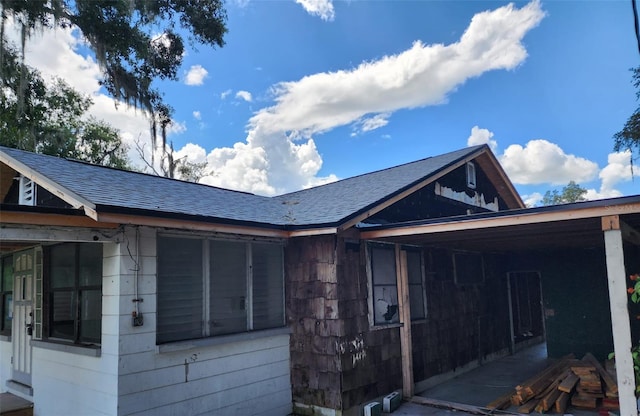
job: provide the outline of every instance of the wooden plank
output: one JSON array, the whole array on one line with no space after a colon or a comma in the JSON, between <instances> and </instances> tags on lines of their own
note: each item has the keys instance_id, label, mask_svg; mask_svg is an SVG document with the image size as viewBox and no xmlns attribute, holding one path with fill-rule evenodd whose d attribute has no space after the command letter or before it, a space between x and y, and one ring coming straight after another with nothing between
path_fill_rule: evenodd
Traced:
<instances>
[{"instance_id":1,"label":"wooden plank","mask_svg":"<svg viewBox=\"0 0 640 416\"><path fill-rule=\"evenodd\" d=\"M551 391L540 401L542 405L542 410L545 412L551 409L554 405L557 399L558 399L562 392L556 388Z\"/></svg>"},{"instance_id":2,"label":"wooden plank","mask_svg":"<svg viewBox=\"0 0 640 416\"><path fill-rule=\"evenodd\" d=\"M563 392L570 393L574 388L578 382L579 378L575 373L571 372L572 373L561 382L557 389Z\"/></svg>"},{"instance_id":3,"label":"wooden plank","mask_svg":"<svg viewBox=\"0 0 640 416\"><path fill-rule=\"evenodd\" d=\"M414 396L410 398L411 402L419 404L460 411L469 413L473 414L486 415L490 415L494 414L494 411L477 406L469 405L458 403L434 399L427 398L418 396Z\"/></svg>"},{"instance_id":4,"label":"wooden plank","mask_svg":"<svg viewBox=\"0 0 640 416\"><path fill-rule=\"evenodd\" d=\"M528 381L523 385L524 389L528 394L530 396L535 396L544 390L560 373L564 371L569 363L569 358L565 358L558 361Z\"/></svg>"},{"instance_id":5,"label":"wooden plank","mask_svg":"<svg viewBox=\"0 0 640 416\"><path fill-rule=\"evenodd\" d=\"M399 315L403 324L400 330L400 337L402 364L403 390L403 397L408 398L413 397L414 393L413 361L411 335L411 327L410 306L408 276L407 265L407 252L401 249L400 243L395 245L396 266L397 282Z\"/></svg>"},{"instance_id":6,"label":"wooden plank","mask_svg":"<svg viewBox=\"0 0 640 416\"><path fill-rule=\"evenodd\" d=\"M538 400L529 400L528 402L518 408L517 411L520 413L528 414L532 412L535 409L539 402Z\"/></svg>"},{"instance_id":7,"label":"wooden plank","mask_svg":"<svg viewBox=\"0 0 640 416\"><path fill-rule=\"evenodd\" d=\"M611 393L618 393L618 387L617 383L613 378L604 368L596 358L590 353L586 353L584 357L583 356L583 361L586 361L590 363L595 367L606 386L607 391Z\"/></svg>"},{"instance_id":8,"label":"wooden plank","mask_svg":"<svg viewBox=\"0 0 640 416\"><path fill-rule=\"evenodd\" d=\"M511 404L511 399L514 394L514 390L509 392L497 398L488 404L487 403L486 408L491 409L495 409L500 410L508 408Z\"/></svg>"},{"instance_id":9,"label":"wooden plank","mask_svg":"<svg viewBox=\"0 0 640 416\"><path fill-rule=\"evenodd\" d=\"M594 409L597 407L597 400L596 398L588 397L583 396L579 394L574 394L571 398L571 403L573 406L585 408Z\"/></svg>"},{"instance_id":10,"label":"wooden plank","mask_svg":"<svg viewBox=\"0 0 640 416\"><path fill-rule=\"evenodd\" d=\"M570 397L569 393L565 392L562 392L558 398L555 403L555 409L556 413L564 414L566 410L568 402Z\"/></svg>"}]
</instances>

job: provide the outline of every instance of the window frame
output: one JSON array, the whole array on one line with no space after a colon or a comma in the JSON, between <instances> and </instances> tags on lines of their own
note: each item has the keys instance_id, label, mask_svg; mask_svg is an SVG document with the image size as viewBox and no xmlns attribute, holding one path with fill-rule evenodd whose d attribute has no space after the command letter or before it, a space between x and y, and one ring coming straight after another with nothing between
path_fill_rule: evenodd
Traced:
<instances>
[{"instance_id":1,"label":"window frame","mask_svg":"<svg viewBox=\"0 0 640 416\"><path fill-rule=\"evenodd\" d=\"M421 247L413 246L402 246L401 249L407 252L407 266L408 272L410 271L408 252L417 253L419 257L420 267L419 265L420 273L420 283L411 283L411 278L409 275L407 280L408 280L409 297L411 301L411 288L418 286L420 287L422 316L414 318L413 312L411 315L411 321L414 322L426 320L428 316L426 289L426 277L425 266L424 251ZM410 307L413 307L414 302L410 302Z\"/></svg>"},{"instance_id":2,"label":"window frame","mask_svg":"<svg viewBox=\"0 0 640 416\"><path fill-rule=\"evenodd\" d=\"M402 325L400 318L397 288L397 269L395 253L395 244L373 241L368 241L366 247L366 260L367 280L369 291L369 314L370 328L377 329ZM376 292L375 288L381 286L392 286L387 283L376 283L373 262L373 248L390 250L393 254L393 259L394 281L397 306L398 306L398 319L390 321L378 321L376 318ZM428 314L426 290L426 277L424 251L421 246L401 245L400 247L401 251L417 253L419 255L420 267L420 283L410 283L411 278L407 275L407 282L410 300L410 308L412 307L411 296L411 288L420 286L422 316L414 318L414 315L410 313L412 323L423 321L427 319ZM407 255L407 268L409 261Z\"/></svg>"},{"instance_id":3,"label":"window frame","mask_svg":"<svg viewBox=\"0 0 640 416\"><path fill-rule=\"evenodd\" d=\"M156 345L160 346L169 344L202 339L219 339L223 337L230 337L234 338L241 334L254 333L261 331L269 331L286 327L285 290L285 280L284 241L278 240L247 238L220 238L198 235L187 235L180 233L163 233L157 235L156 245L159 246L161 239L184 239L197 240L201 242L202 254L201 284L202 290L201 327L200 336L187 338L183 337L167 339L166 335L157 330L156 335ZM243 244L245 256L244 263L245 283L244 310L246 319L244 329L236 331L215 334L212 327L215 318L212 305L215 288L213 283L215 266L212 266L212 242L219 243ZM255 279L254 270L254 253L255 245L264 244L279 248L279 285L280 299L276 315L280 315L278 325L255 329L255 301L253 291ZM157 249L157 278L161 280L160 260L161 252ZM162 305L159 299L157 305L159 316ZM156 296L160 296L159 282Z\"/></svg>"},{"instance_id":4,"label":"window frame","mask_svg":"<svg viewBox=\"0 0 640 416\"><path fill-rule=\"evenodd\" d=\"M472 162L467 162L466 165L466 172L467 186L472 189L476 189L477 185L477 176L476 167L474 163Z\"/></svg>"},{"instance_id":5,"label":"window frame","mask_svg":"<svg viewBox=\"0 0 640 416\"><path fill-rule=\"evenodd\" d=\"M66 343L77 345L101 345L102 335L102 313L103 279L104 272L103 267L104 256L103 245L99 243L86 243L74 242L57 244L43 247L44 273L42 281L42 340ZM52 250L64 245L73 247L73 286L69 286L53 288L52 261ZM73 337L53 335L54 327L54 293L72 292L73 305L72 315ZM98 308L100 312L98 321L99 327L99 338L82 336L83 321L82 316L82 292L93 292L99 291L100 304ZM80 256L81 246L96 245L100 245L100 256L96 259L99 272L99 284L84 285L80 284Z\"/></svg>"}]
</instances>

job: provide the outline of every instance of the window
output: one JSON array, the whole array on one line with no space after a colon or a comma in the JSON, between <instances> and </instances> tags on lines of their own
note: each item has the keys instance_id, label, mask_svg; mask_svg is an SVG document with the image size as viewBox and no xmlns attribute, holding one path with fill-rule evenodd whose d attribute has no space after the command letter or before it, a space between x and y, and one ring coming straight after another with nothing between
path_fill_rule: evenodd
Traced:
<instances>
[{"instance_id":1,"label":"window","mask_svg":"<svg viewBox=\"0 0 640 416\"><path fill-rule=\"evenodd\" d=\"M75 343L101 343L102 293L102 265L103 257L101 244L81 243L71 243L52 246L47 249L45 285L45 291L44 295L47 300L45 332L47 338L71 341Z\"/></svg>"},{"instance_id":2,"label":"window","mask_svg":"<svg viewBox=\"0 0 640 416\"><path fill-rule=\"evenodd\" d=\"M162 236L158 240L158 309L157 340L158 344L169 342L279 327L284 326L284 271L282 246L278 244Z\"/></svg>"},{"instance_id":3,"label":"window","mask_svg":"<svg viewBox=\"0 0 640 416\"><path fill-rule=\"evenodd\" d=\"M467 182L467 186L470 188L475 189L476 187L476 171L475 166L472 162L468 162L466 165Z\"/></svg>"},{"instance_id":4,"label":"window","mask_svg":"<svg viewBox=\"0 0 640 416\"><path fill-rule=\"evenodd\" d=\"M0 259L0 313L1 317L0 326L0 334L9 335L11 332L13 305L13 256L8 256Z\"/></svg>"},{"instance_id":5,"label":"window","mask_svg":"<svg viewBox=\"0 0 640 416\"><path fill-rule=\"evenodd\" d=\"M370 266L373 300L372 304L374 325L381 325L399 322L399 307L397 287L395 246L390 244L370 243L369 248ZM425 307L425 293L422 254L421 250L415 247L403 247L402 250L407 252L407 265L410 311L411 320L417 320L426 318Z\"/></svg>"},{"instance_id":6,"label":"window","mask_svg":"<svg viewBox=\"0 0 640 416\"><path fill-rule=\"evenodd\" d=\"M426 318L425 309L425 294L423 267L422 256L421 251L413 249L415 250L407 250L407 266L409 290L410 308L411 320L417 320Z\"/></svg>"}]
</instances>

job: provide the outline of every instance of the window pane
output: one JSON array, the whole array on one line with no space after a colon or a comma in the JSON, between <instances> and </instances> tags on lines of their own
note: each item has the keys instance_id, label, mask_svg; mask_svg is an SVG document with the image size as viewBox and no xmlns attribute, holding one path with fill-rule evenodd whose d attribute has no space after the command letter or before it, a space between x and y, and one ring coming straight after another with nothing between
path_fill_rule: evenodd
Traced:
<instances>
[{"instance_id":1,"label":"window pane","mask_svg":"<svg viewBox=\"0 0 640 416\"><path fill-rule=\"evenodd\" d=\"M407 264L409 288L410 308L411 320L422 319L425 317L424 299L425 295L423 286L421 252L408 250L407 253Z\"/></svg>"},{"instance_id":2,"label":"window pane","mask_svg":"<svg viewBox=\"0 0 640 416\"><path fill-rule=\"evenodd\" d=\"M75 285L75 261L76 257L75 252L76 248L76 244L64 244L51 247L51 288L73 288Z\"/></svg>"},{"instance_id":3,"label":"window pane","mask_svg":"<svg viewBox=\"0 0 640 416\"><path fill-rule=\"evenodd\" d=\"M410 309L411 319L414 320L418 319L422 319L425 317L424 304L424 295L423 286L420 284L409 284Z\"/></svg>"},{"instance_id":4,"label":"window pane","mask_svg":"<svg viewBox=\"0 0 640 416\"><path fill-rule=\"evenodd\" d=\"M2 261L2 278L0 284L0 291L5 292L13 292L13 257L5 257Z\"/></svg>"},{"instance_id":5,"label":"window pane","mask_svg":"<svg viewBox=\"0 0 640 416\"><path fill-rule=\"evenodd\" d=\"M422 284L422 272L421 253L417 251L407 251L407 262L408 276L408 280L410 284Z\"/></svg>"},{"instance_id":6,"label":"window pane","mask_svg":"<svg viewBox=\"0 0 640 416\"><path fill-rule=\"evenodd\" d=\"M103 244L93 243L79 244L79 282L80 286L100 286L102 283L102 264L103 260L102 252Z\"/></svg>"},{"instance_id":7,"label":"window pane","mask_svg":"<svg viewBox=\"0 0 640 416\"><path fill-rule=\"evenodd\" d=\"M374 285L381 284L385 284L396 285L395 257L395 251L393 246L386 247L376 246L371 246L371 258L373 278Z\"/></svg>"},{"instance_id":8,"label":"window pane","mask_svg":"<svg viewBox=\"0 0 640 416\"><path fill-rule=\"evenodd\" d=\"M101 290L87 290L81 292L80 315L81 313L80 332L80 341L89 341L100 342L101 336L101 327L102 295Z\"/></svg>"},{"instance_id":9,"label":"window pane","mask_svg":"<svg viewBox=\"0 0 640 416\"><path fill-rule=\"evenodd\" d=\"M202 337L203 319L203 295L202 244L201 240L192 239L160 237L158 241L158 283L157 343L189 339Z\"/></svg>"},{"instance_id":10,"label":"window pane","mask_svg":"<svg viewBox=\"0 0 640 416\"><path fill-rule=\"evenodd\" d=\"M384 286L374 286L374 319L375 324L395 323L399 322L398 304L397 287L395 286L386 285Z\"/></svg>"},{"instance_id":11,"label":"window pane","mask_svg":"<svg viewBox=\"0 0 640 416\"><path fill-rule=\"evenodd\" d=\"M71 339L72 341L74 338L74 324L76 305L75 293L72 291L58 291L53 293L52 300L52 320L51 337Z\"/></svg>"},{"instance_id":12,"label":"window pane","mask_svg":"<svg viewBox=\"0 0 640 416\"><path fill-rule=\"evenodd\" d=\"M2 314L2 326L1 330L6 331L10 331L12 323L13 299L12 294L3 294L3 306L4 306Z\"/></svg>"},{"instance_id":13,"label":"window pane","mask_svg":"<svg viewBox=\"0 0 640 416\"><path fill-rule=\"evenodd\" d=\"M210 322L211 334L216 335L247 331L247 274L246 243L219 241L211 241L210 245L211 301L211 318Z\"/></svg>"},{"instance_id":14,"label":"window pane","mask_svg":"<svg viewBox=\"0 0 640 416\"><path fill-rule=\"evenodd\" d=\"M277 327L284 325L283 291L283 260L282 247L278 245L260 244L255 244L252 246L253 284L253 329L261 329Z\"/></svg>"}]
</instances>

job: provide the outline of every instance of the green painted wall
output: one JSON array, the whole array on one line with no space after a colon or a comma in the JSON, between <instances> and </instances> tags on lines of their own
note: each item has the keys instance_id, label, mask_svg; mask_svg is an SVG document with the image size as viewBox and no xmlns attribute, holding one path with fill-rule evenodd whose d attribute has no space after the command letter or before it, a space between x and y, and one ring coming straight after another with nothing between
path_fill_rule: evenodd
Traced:
<instances>
[{"instance_id":1,"label":"green painted wall","mask_svg":"<svg viewBox=\"0 0 640 416\"><path fill-rule=\"evenodd\" d=\"M605 359L609 352L613 351L613 346L605 255L603 249L566 250L540 254L544 309L545 307L548 356L559 357L572 353L578 358L582 358L586 352L591 352L600 360Z\"/></svg>"}]
</instances>

